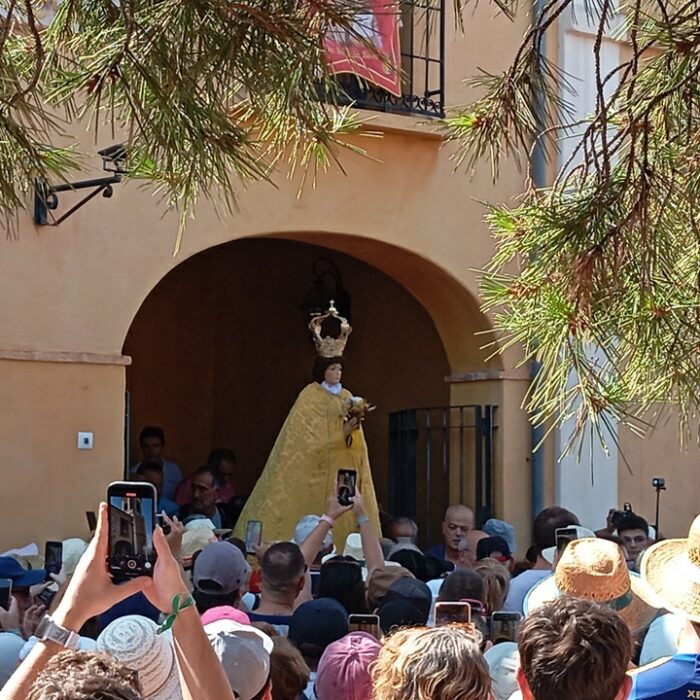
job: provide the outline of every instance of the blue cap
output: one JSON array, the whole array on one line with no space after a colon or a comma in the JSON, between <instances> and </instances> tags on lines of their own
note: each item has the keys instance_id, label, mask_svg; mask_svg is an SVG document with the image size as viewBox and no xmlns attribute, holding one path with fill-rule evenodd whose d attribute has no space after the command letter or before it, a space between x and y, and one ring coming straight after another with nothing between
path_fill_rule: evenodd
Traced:
<instances>
[{"instance_id":1,"label":"blue cap","mask_svg":"<svg viewBox=\"0 0 700 700\"><path fill-rule=\"evenodd\" d=\"M46 581L47 577L46 569L27 570L23 568L17 560L12 557L2 556L0 559L0 578L12 579L13 588L26 588Z\"/></svg>"},{"instance_id":2,"label":"blue cap","mask_svg":"<svg viewBox=\"0 0 700 700\"><path fill-rule=\"evenodd\" d=\"M491 518L483 525L482 530L492 537L496 536L501 537L507 542L511 553L516 553L517 547L514 526L502 520Z\"/></svg>"},{"instance_id":3,"label":"blue cap","mask_svg":"<svg viewBox=\"0 0 700 700\"><path fill-rule=\"evenodd\" d=\"M288 636L290 640L299 647L304 644L314 644L324 649L330 644L340 639L348 634L348 613L342 604L333 598L322 597L304 603L295 610L290 620Z\"/></svg>"}]
</instances>

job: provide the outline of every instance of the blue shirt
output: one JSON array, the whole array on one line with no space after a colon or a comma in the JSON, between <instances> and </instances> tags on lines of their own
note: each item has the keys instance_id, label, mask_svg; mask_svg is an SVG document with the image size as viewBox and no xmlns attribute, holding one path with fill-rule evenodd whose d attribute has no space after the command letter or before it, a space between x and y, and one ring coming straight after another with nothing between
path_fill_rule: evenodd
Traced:
<instances>
[{"instance_id":1,"label":"blue shirt","mask_svg":"<svg viewBox=\"0 0 700 700\"><path fill-rule=\"evenodd\" d=\"M632 675L633 685L629 700L686 700L690 698L700 698L700 655L692 654L676 654L667 661L655 664L641 669Z\"/></svg>"},{"instance_id":2,"label":"blue shirt","mask_svg":"<svg viewBox=\"0 0 700 700\"><path fill-rule=\"evenodd\" d=\"M163 474L162 495L169 499L174 500L177 487L183 479L182 473L178 465L170 460L163 459ZM136 475L141 462L139 462L130 468L130 477Z\"/></svg>"},{"instance_id":3,"label":"blue shirt","mask_svg":"<svg viewBox=\"0 0 700 700\"><path fill-rule=\"evenodd\" d=\"M159 514L164 511L168 516L172 518L173 516L178 514L180 506L175 502L163 496L161 496L158 501L157 514Z\"/></svg>"},{"instance_id":4,"label":"blue shirt","mask_svg":"<svg viewBox=\"0 0 700 700\"><path fill-rule=\"evenodd\" d=\"M434 546L424 551L424 554L427 556L436 558L440 560L446 560L446 552L445 543L438 545Z\"/></svg>"}]
</instances>

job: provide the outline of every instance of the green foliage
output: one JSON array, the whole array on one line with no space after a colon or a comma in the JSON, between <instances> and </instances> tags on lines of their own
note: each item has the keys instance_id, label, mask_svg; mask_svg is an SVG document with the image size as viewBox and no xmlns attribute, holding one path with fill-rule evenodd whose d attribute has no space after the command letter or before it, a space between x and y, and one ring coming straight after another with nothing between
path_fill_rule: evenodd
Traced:
<instances>
[{"instance_id":1,"label":"green foliage","mask_svg":"<svg viewBox=\"0 0 700 700\"><path fill-rule=\"evenodd\" d=\"M697 3L633 0L618 9L625 19L622 38L630 44L630 56L608 75L601 72L599 56L601 40L615 13L611 3L605 0L587 11L598 32L591 60L596 76L597 110L581 123L574 154L547 189L530 186L517 208L493 207L488 219L496 238L497 252L483 275L484 307L494 313L497 351L516 343L523 347L526 361L537 360L539 369L527 400L534 422L556 425L572 417L576 420L575 438L591 425L603 437L605 423L613 416L639 429L641 415L660 402L677 406L685 429L700 406L700 206L700 7ZM452 137L463 147L458 159L471 165L488 154L496 173L500 157L528 154L535 142L573 136L562 97L572 87L539 55L538 40L552 25L552 20L571 5L571 0L554 0L547 4L518 51L512 66L502 75L487 78L485 96L446 123ZM619 88L607 89L612 75L619 77Z\"/></svg>"},{"instance_id":2,"label":"green foliage","mask_svg":"<svg viewBox=\"0 0 700 700\"><path fill-rule=\"evenodd\" d=\"M327 76L321 40L331 24L352 31L352 18L364 5L357 0L186 0L63 0L46 28L39 21L39 0L0 0L0 12L7 17L0 40L0 209L10 212L23 205L36 177L65 180L80 163L79 154L45 145L71 141L67 134L80 121L91 124L98 138L106 128L109 140L124 141L128 151L128 177L145 179L180 215L180 240L184 223L200 196L230 209L235 208L236 190L247 179L269 180L275 166L323 169L337 160L337 150L348 146L345 136L358 130L358 122L347 109L336 109L336 85Z\"/></svg>"}]
</instances>

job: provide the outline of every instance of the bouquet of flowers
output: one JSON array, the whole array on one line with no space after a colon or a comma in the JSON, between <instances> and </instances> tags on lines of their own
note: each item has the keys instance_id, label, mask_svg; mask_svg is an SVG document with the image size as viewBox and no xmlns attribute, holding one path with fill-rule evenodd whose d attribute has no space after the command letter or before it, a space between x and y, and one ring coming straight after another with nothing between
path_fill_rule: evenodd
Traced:
<instances>
[{"instance_id":1,"label":"bouquet of flowers","mask_svg":"<svg viewBox=\"0 0 700 700\"><path fill-rule=\"evenodd\" d=\"M359 396L353 396L346 400L346 420L359 419L360 421L364 419L369 412L375 410L376 406L364 398Z\"/></svg>"}]
</instances>

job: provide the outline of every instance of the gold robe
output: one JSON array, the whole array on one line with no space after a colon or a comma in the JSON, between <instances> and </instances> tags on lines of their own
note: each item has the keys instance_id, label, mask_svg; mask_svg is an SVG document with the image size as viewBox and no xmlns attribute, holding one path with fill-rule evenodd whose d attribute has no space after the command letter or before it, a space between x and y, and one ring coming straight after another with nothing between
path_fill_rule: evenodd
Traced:
<instances>
[{"instance_id":1,"label":"gold robe","mask_svg":"<svg viewBox=\"0 0 700 700\"><path fill-rule=\"evenodd\" d=\"M247 520L259 520L263 522L263 540L269 542L293 539L296 522L305 514L325 514L328 498L333 490L338 469L353 469L357 471L358 486L364 500L366 512L379 535L378 508L371 475L366 443L361 427L353 431L351 446L346 445L343 429L346 401L352 394L344 388L338 397L315 382L306 386L299 394L277 438L264 469L238 520L234 534L244 540ZM340 518L333 529L333 540L341 554L347 534L357 530L354 514L351 510Z\"/></svg>"}]
</instances>

